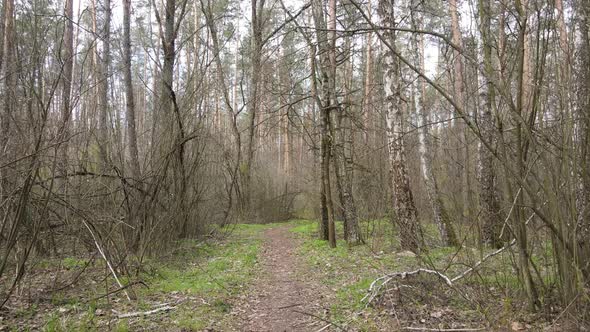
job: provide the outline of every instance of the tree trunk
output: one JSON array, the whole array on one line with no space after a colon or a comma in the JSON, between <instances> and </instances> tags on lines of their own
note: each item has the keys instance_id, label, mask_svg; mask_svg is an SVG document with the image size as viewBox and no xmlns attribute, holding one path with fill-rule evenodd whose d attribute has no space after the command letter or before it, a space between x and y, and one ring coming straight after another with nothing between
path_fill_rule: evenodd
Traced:
<instances>
[{"instance_id":1,"label":"tree trunk","mask_svg":"<svg viewBox=\"0 0 590 332\"><path fill-rule=\"evenodd\" d=\"M472 216L471 207L474 201L471 199L470 168L470 156L468 128L462 121L459 121L456 126L458 130L458 136L463 137L463 142L459 141L458 143L462 143L464 147L462 158L463 164L458 175L462 180L461 189L463 212L464 219L468 219ZM454 59L453 66L453 83L454 97L458 105L464 108L466 107L465 92L465 86L463 81L464 73L464 67L461 53L458 49L453 49L453 55ZM460 28L457 4L457 0L449 0L451 19L451 35L453 43L462 49L462 34Z\"/></svg>"},{"instance_id":2,"label":"tree trunk","mask_svg":"<svg viewBox=\"0 0 590 332\"><path fill-rule=\"evenodd\" d=\"M259 106L259 85L261 70L262 46L263 21L262 17L265 3L265 0L251 0L251 22L252 30L251 45L252 49L251 66L250 96L249 107L249 117L247 143L247 150L244 171L244 190L246 211L248 214L252 212L251 209L252 171L256 139L255 133L256 129L256 118Z\"/></svg>"},{"instance_id":3,"label":"tree trunk","mask_svg":"<svg viewBox=\"0 0 590 332\"><path fill-rule=\"evenodd\" d=\"M494 168L494 157L492 151L484 147L480 147L479 153L480 161L480 184L479 197L481 208L481 241L486 245L498 248L503 245L499 237L503 222L496 185L496 176ZM492 61L491 30L490 2L483 0L479 0L480 32L482 37L483 59L484 73L483 78L483 82L480 86L480 114L479 125L482 135L482 139L487 140L490 146L495 146L496 142L496 132L495 123L493 115L496 104L494 87L492 85L492 78L494 74L494 70Z\"/></svg>"},{"instance_id":4,"label":"tree trunk","mask_svg":"<svg viewBox=\"0 0 590 332\"><path fill-rule=\"evenodd\" d=\"M129 163L131 174L135 181L136 185L142 188L141 182L141 175L138 150L136 124L135 101L131 71L132 67L131 62L131 39L130 35L131 25L131 0L123 0L123 61L124 81L126 100L126 114L127 144ZM139 247L141 238L143 231L143 224L141 216L137 223L135 213L142 214L141 208L138 203L142 201L141 199L135 199L129 208L128 215L128 220L131 225L134 225L133 236L131 247L136 251Z\"/></svg>"},{"instance_id":5,"label":"tree trunk","mask_svg":"<svg viewBox=\"0 0 590 332\"><path fill-rule=\"evenodd\" d=\"M384 84L386 104L386 119L388 148L392 177L393 206L394 220L399 227L401 248L419 253L422 245L422 237L418 217L409 183L404 148L404 105L400 97L401 93L399 60L391 49L385 48L383 57L384 75ZM392 29L396 27L394 16L395 0L379 0L379 12L382 27L391 28L383 32L383 38L395 49L395 31Z\"/></svg>"},{"instance_id":6,"label":"tree trunk","mask_svg":"<svg viewBox=\"0 0 590 332\"><path fill-rule=\"evenodd\" d=\"M329 0L328 5L328 16L329 42L328 48L329 66L325 66L327 72L329 67L328 82L328 88L326 100L330 101L326 106L323 119L323 124L327 130L324 135L327 139L327 146L326 151L328 154L326 157L328 161L324 164L326 176L325 178L327 191L326 197L328 202L329 218L328 230L330 247L336 247L335 223L334 218L333 203L331 195L331 183L329 167L333 153L333 148L334 137L330 129L333 126L332 121L331 112L338 109L338 101L336 93L336 41L337 37L336 32L336 0Z\"/></svg>"},{"instance_id":7,"label":"tree trunk","mask_svg":"<svg viewBox=\"0 0 590 332\"><path fill-rule=\"evenodd\" d=\"M5 52L4 43L5 45L5 29L7 13L7 2L10 0L6 0L2 2L2 9L0 13L0 73L2 73L3 63Z\"/></svg>"},{"instance_id":8,"label":"tree trunk","mask_svg":"<svg viewBox=\"0 0 590 332\"><path fill-rule=\"evenodd\" d=\"M104 12L102 37L103 47L100 65L99 96L98 95L99 103L99 150L101 161L101 166L103 171L107 169L110 162L109 139L109 96L110 64L111 60L110 47L111 12L111 0L104 0Z\"/></svg>"},{"instance_id":9,"label":"tree trunk","mask_svg":"<svg viewBox=\"0 0 590 332\"><path fill-rule=\"evenodd\" d=\"M369 140L370 136L369 132L372 122L372 117L373 113L370 109L372 108L372 99L373 71L372 64L373 58L372 41L372 34L370 31L366 36L367 40L366 42L365 65L365 77L363 91L363 106L362 110L363 114L364 132L364 136L365 144L369 144ZM368 0L367 18L371 19L372 15L372 1Z\"/></svg>"},{"instance_id":10,"label":"tree trunk","mask_svg":"<svg viewBox=\"0 0 590 332\"><path fill-rule=\"evenodd\" d=\"M161 74L160 99L160 110L165 116L165 133L173 137L172 144L168 145L169 151L163 151L164 155L172 151L174 156L172 166L174 176L173 180L175 189L175 201L177 205L176 210L179 213L180 237L184 237L188 236L188 225L189 221L185 202L187 198L187 180L185 166L185 152L184 147L185 141L185 131L181 111L177 102L174 90L174 68L176 57L176 41L178 29L180 22L176 22L175 18L176 10L176 0L166 0L165 7L165 19L163 23L162 49L164 57ZM181 3L183 10L186 5L186 0ZM159 18L160 24L162 30L162 23Z\"/></svg>"},{"instance_id":11,"label":"tree trunk","mask_svg":"<svg viewBox=\"0 0 590 332\"><path fill-rule=\"evenodd\" d=\"M14 73L16 69L16 63L14 51L15 34L14 31L14 0L5 0L3 9L4 21L3 52L4 62L2 66L3 71L0 71L1 76L4 78L4 96L3 111L1 120L0 147L0 157L5 154L10 135L10 126L12 114L16 103L15 97L16 81L16 74Z\"/></svg>"},{"instance_id":12,"label":"tree trunk","mask_svg":"<svg viewBox=\"0 0 590 332\"><path fill-rule=\"evenodd\" d=\"M64 31L62 56L64 60L61 82L62 86L61 122L58 132L58 149L56 150L57 166L57 174L64 177L57 182L59 191L62 196L67 198L68 190L68 181L67 177L68 169L69 125L72 112L71 105L71 95L73 72L73 61L74 57L73 46L73 0L66 0L64 7L65 24ZM62 214L67 220L68 210L64 208Z\"/></svg>"},{"instance_id":13,"label":"tree trunk","mask_svg":"<svg viewBox=\"0 0 590 332\"><path fill-rule=\"evenodd\" d=\"M332 131L332 135L336 140L334 147L334 168L337 179L340 202L342 207L344 228L344 238L350 247L362 243L362 240L358 223L358 216L353 194L353 147L354 135L352 129L352 102L351 98L352 90L352 61L349 60L345 62L344 83L345 102L336 109L335 124L335 130ZM352 47L350 38L346 38L345 49L351 51Z\"/></svg>"},{"instance_id":14,"label":"tree trunk","mask_svg":"<svg viewBox=\"0 0 590 332\"><path fill-rule=\"evenodd\" d=\"M526 112L530 112L530 70L528 67L529 62L528 58L530 51L528 48L527 35L528 21L528 11L526 1L522 1L516 0L516 7L520 27L517 44L517 81L518 91L516 105L517 116L516 133L516 153L518 172L521 181L526 181L526 153L524 148L526 139L523 134L524 128L521 119L529 118ZM520 276L529 304L531 310L536 310L540 306L537 290L529 267L530 255L528 245L527 230L524 215L524 195L519 192L515 196L511 194L511 201L515 201L517 205L513 214L513 227L515 231L516 240L518 248L518 267Z\"/></svg>"},{"instance_id":15,"label":"tree trunk","mask_svg":"<svg viewBox=\"0 0 590 332\"><path fill-rule=\"evenodd\" d=\"M424 180L429 202L432 209L434 221L438 228L444 245L449 246L455 246L459 244L452 224L443 204L438 185L433 169L433 162L432 145L428 128L428 112L426 109L424 100L426 88L424 80L419 77L412 84L413 94L414 106L418 121L420 152L420 158ZM423 72L425 67L424 60L424 45L423 36L419 34L415 34L412 39L413 48L417 53L414 63L415 67ZM413 29L422 30L422 18L418 8L420 3L413 4L412 19Z\"/></svg>"},{"instance_id":16,"label":"tree trunk","mask_svg":"<svg viewBox=\"0 0 590 332\"><path fill-rule=\"evenodd\" d=\"M66 22L64 30L64 35L63 40L64 44L63 55L64 63L62 81L63 88L62 101L62 139L67 138L69 129L68 124L71 114L71 108L70 104L72 83L73 63L74 54L73 49L73 0L66 0L64 8L64 14ZM63 147L62 163L65 163L67 159L67 143Z\"/></svg>"},{"instance_id":17,"label":"tree trunk","mask_svg":"<svg viewBox=\"0 0 590 332\"><path fill-rule=\"evenodd\" d=\"M123 7L124 12L123 21L123 51L124 79L126 99L126 113L127 135L128 156L130 164L131 173L137 182L140 180L140 171L139 156L137 142L136 120L135 107L135 98L134 94L131 70L131 46L130 27L131 5L131 0L124 0Z\"/></svg>"},{"instance_id":18,"label":"tree trunk","mask_svg":"<svg viewBox=\"0 0 590 332\"><path fill-rule=\"evenodd\" d=\"M320 136L320 158L318 156L317 149L314 149L313 157L314 165L314 179L317 179L317 170L319 165L320 173L319 185L320 201L320 210L319 233L320 239L327 241L329 237L328 230L328 226L329 222L328 217L326 196L324 195L325 189L325 184L321 175L322 173L322 161L318 162L323 154L324 146L323 141ZM318 125L317 124L316 104L320 109L320 113L322 108L322 102L319 95L317 87L316 68L316 56L317 54L315 45L310 43L310 65L311 71L310 75L312 79L311 86L311 92L314 99L312 104L312 123L314 130L313 135L315 140L319 136L316 128L320 128L322 124ZM316 5L314 1L314 11ZM319 30L317 33L321 33Z\"/></svg>"},{"instance_id":19,"label":"tree trunk","mask_svg":"<svg viewBox=\"0 0 590 332\"><path fill-rule=\"evenodd\" d=\"M328 240L331 247L336 247L333 204L331 192L330 165L330 160L332 152L332 144L333 140L330 130L331 111L334 103L331 99L336 94L331 92L333 85L330 75L332 66L331 60L332 56L331 43L328 43L327 25L325 24L322 2L321 0L313 0L313 13L317 39L319 47L321 71L322 91L322 96L318 99L320 111L321 162L320 160L321 176L321 201L322 223L320 229L321 235L325 234L327 229ZM330 9L333 5L335 11L335 2L330 4Z\"/></svg>"},{"instance_id":20,"label":"tree trunk","mask_svg":"<svg viewBox=\"0 0 590 332\"><path fill-rule=\"evenodd\" d=\"M579 71L576 79L578 87L577 95L578 97L576 114L581 120L579 125L577 141L579 142L579 166L578 175L579 181L576 196L576 208L577 212L576 239L579 251L577 257L578 263L584 275L586 282L590 281L590 220L588 216L590 215L590 174L588 168L590 165L590 150L588 145L590 144L590 4L586 1L581 1L578 5L579 27L581 38L580 48L578 58Z\"/></svg>"}]
</instances>

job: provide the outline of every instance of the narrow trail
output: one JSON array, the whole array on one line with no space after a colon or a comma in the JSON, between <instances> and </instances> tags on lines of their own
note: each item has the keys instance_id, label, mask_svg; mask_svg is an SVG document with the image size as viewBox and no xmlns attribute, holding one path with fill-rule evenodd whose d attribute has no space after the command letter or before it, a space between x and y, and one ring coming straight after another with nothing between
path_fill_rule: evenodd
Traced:
<instances>
[{"instance_id":1,"label":"narrow trail","mask_svg":"<svg viewBox=\"0 0 590 332\"><path fill-rule=\"evenodd\" d=\"M240 327L240 331L317 331L328 324L315 316L322 317L324 308L320 305L325 299L323 295L322 286L305 276L305 272L302 268L302 263L296 253L298 241L290 231L288 226L281 226L266 230L263 235L264 243L261 254L260 271L259 276L254 285L246 304L246 314L244 326Z\"/></svg>"}]
</instances>

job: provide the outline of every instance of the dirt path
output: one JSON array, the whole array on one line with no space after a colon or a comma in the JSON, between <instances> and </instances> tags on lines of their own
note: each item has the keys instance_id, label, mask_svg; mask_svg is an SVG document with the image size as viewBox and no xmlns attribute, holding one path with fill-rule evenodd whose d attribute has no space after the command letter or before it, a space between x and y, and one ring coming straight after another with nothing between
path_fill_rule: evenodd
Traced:
<instances>
[{"instance_id":1,"label":"dirt path","mask_svg":"<svg viewBox=\"0 0 590 332\"><path fill-rule=\"evenodd\" d=\"M261 271L247 300L245 311L246 316L240 331L316 331L328 324L310 315L322 316L324 309L320 306L323 298L321 286L313 283L309 278L305 278L300 268L302 263L296 253L298 242L289 231L289 226L282 226L266 230L263 235L264 245L260 255L261 259L260 265Z\"/></svg>"}]
</instances>

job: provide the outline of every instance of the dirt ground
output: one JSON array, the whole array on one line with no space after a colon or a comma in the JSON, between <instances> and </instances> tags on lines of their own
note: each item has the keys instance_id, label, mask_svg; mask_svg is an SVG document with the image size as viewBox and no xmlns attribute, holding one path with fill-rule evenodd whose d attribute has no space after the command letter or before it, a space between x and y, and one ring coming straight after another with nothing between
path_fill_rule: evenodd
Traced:
<instances>
[{"instance_id":1,"label":"dirt ground","mask_svg":"<svg viewBox=\"0 0 590 332\"><path fill-rule=\"evenodd\" d=\"M290 231L287 225L266 230L263 235L264 243L261 254L260 273L251 290L250 295L240 307L244 310L242 314L242 325L236 328L241 331L317 331L325 327L324 331L331 329L330 323L322 320L322 316L327 309L322 304L327 302L324 289L310 278L306 278L302 270L302 263L295 251L298 246L298 241Z\"/></svg>"}]
</instances>

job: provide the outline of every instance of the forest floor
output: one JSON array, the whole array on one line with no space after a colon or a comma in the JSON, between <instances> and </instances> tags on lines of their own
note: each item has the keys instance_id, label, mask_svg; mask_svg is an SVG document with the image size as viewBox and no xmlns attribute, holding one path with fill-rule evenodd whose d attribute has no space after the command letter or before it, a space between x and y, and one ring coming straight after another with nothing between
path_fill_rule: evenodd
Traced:
<instances>
[{"instance_id":1,"label":"forest floor","mask_svg":"<svg viewBox=\"0 0 590 332\"><path fill-rule=\"evenodd\" d=\"M262 249L258 275L250 291L251 296L239 306L245 311L245 324L238 328L244 331L316 331L331 324L326 324L318 314L328 310L324 305L327 300L324 295L326 291L325 287L306 274L304 263L297 252L301 241L295 238L289 231L290 226L280 226L269 229L263 232L264 243Z\"/></svg>"},{"instance_id":2,"label":"forest floor","mask_svg":"<svg viewBox=\"0 0 590 332\"><path fill-rule=\"evenodd\" d=\"M176 250L156 260L146 260L140 273L120 280L125 284L138 283L134 286L121 291L103 262L95 256L60 257L36 260L18 292L0 313L0 331L286 331L393 331L404 330L505 331L573 331L555 317L570 322L575 319L555 306L555 311L531 315L526 310L514 271L510 269L512 257L507 254L497 255L469 278L454 287L448 287L437 277L428 275L392 280L369 304L366 299L367 291L376 278L397 271L410 271L420 267L435 269L451 276L456 275L479 260L483 254L474 248L455 249L436 245L435 230L425 229L426 240L432 248L421 257L399 250L399 245L388 222L382 221L361 224L364 234L370 235L366 245L350 247L340 240L336 249L330 249L325 241L316 240L317 222L297 220L285 223L261 225L234 225L224 231L226 235L223 240L196 241L186 240L179 243ZM337 224L338 235L341 239L342 225Z\"/></svg>"}]
</instances>

